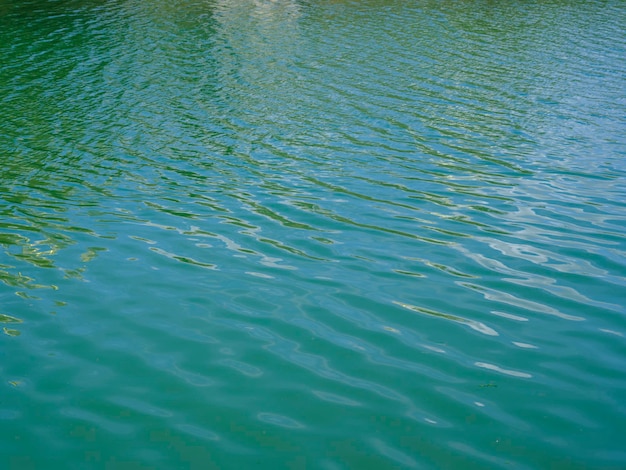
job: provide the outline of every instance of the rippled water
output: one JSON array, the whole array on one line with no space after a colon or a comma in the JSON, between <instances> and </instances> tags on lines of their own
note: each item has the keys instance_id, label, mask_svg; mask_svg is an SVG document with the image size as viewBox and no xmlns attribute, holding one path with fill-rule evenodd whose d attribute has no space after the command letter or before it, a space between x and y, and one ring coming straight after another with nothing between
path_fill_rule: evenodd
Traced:
<instances>
[{"instance_id":1,"label":"rippled water","mask_svg":"<svg viewBox=\"0 0 626 470\"><path fill-rule=\"evenodd\" d=\"M413 468L624 468L626 464L626 51L626 4L622 1L208 0L0 1L0 328L0 452L2 468L223 469L257 468L358 469Z\"/></svg>"}]
</instances>

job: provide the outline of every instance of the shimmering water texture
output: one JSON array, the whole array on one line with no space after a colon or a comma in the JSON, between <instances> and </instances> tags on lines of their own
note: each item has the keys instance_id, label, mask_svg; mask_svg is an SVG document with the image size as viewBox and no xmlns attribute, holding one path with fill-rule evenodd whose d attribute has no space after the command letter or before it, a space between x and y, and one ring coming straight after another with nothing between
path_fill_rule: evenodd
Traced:
<instances>
[{"instance_id":1,"label":"shimmering water texture","mask_svg":"<svg viewBox=\"0 0 626 470\"><path fill-rule=\"evenodd\" d=\"M435 469L626 469L626 5L625 1L345 0L103 0L0 1L0 468L5 469Z\"/></svg>"}]
</instances>

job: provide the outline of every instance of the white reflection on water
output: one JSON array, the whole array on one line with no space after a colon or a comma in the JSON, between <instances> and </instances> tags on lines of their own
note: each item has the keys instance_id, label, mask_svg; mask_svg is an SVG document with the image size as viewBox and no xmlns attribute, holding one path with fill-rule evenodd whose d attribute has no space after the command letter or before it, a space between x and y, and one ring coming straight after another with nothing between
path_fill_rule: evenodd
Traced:
<instances>
[{"instance_id":1,"label":"white reflection on water","mask_svg":"<svg viewBox=\"0 0 626 470\"><path fill-rule=\"evenodd\" d=\"M492 370L508 375L516 377L525 378L531 378L532 376L531 374L519 371L509 369L505 369L496 365L488 363L480 362L475 362L476 366L487 369Z\"/></svg>"},{"instance_id":2,"label":"white reflection on water","mask_svg":"<svg viewBox=\"0 0 626 470\"><path fill-rule=\"evenodd\" d=\"M437 317L442 318L466 325L472 329L489 336L499 336L497 331L481 322L454 315L438 312L428 309L400 302L394 301L394 303L414 312L430 315Z\"/></svg>"}]
</instances>

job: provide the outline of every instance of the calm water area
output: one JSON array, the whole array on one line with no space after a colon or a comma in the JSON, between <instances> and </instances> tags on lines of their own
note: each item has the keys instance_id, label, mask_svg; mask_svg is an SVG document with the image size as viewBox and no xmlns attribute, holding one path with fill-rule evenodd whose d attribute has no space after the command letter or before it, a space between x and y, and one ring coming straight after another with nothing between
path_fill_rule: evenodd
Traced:
<instances>
[{"instance_id":1,"label":"calm water area","mask_svg":"<svg viewBox=\"0 0 626 470\"><path fill-rule=\"evenodd\" d=\"M0 0L0 469L360 469L626 469L626 2L622 0Z\"/></svg>"}]
</instances>

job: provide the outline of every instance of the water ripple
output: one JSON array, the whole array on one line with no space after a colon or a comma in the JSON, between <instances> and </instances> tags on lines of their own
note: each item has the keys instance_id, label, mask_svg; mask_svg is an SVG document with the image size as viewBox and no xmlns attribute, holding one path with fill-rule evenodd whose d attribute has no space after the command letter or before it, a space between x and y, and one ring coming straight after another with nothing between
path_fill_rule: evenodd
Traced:
<instances>
[{"instance_id":1,"label":"water ripple","mask_svg":"<svg viewBox=\"0 0 626 470\"><path fill-rule=\"evenodd\" d=\"M517 3L375 0L358 1L258 0L92 1L0 0L0 275L3 399L0 416L7 424L0 447L21 468L50 466L45 456L104 465L231 467L356 468L465 468L625 467L620 439L623 420L626 259L626 195L623 7L619 1Z\"/></svg>"}]
</instances>

